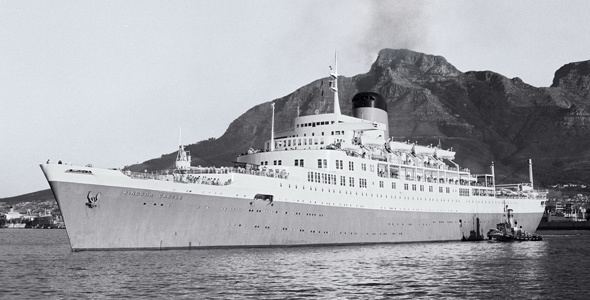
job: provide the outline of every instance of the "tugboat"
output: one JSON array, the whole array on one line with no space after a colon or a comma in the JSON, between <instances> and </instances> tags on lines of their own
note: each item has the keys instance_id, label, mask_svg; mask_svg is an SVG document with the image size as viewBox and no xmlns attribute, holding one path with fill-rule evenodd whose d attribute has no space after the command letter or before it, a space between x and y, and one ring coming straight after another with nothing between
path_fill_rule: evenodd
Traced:
<instances>
[{"instance_id":1,"label":"tugboat","mask_svg":"<svg viewBox=\"0 0 590 300\"><path fill-rule=\"evenodd\" d=\"M527 241L541 241L543 237L535 233L530 233L523 230L521 225L520 228L514 218L512 213L513 209L507 209L507 212L505 221L501 223L498 223L495 229L490 229L487 234L488 240L494 240L500 242Z\"/></svg>"}]
</instances>

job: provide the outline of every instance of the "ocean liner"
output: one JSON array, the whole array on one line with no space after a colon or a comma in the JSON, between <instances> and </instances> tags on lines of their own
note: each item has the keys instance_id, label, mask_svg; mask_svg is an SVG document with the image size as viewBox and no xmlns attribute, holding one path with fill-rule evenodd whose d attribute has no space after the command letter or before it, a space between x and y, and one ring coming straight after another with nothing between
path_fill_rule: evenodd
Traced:
<instances>
[{"instance_id":1,"label":"ocean liner","mask_svg":"<svg viewBox=\"0 0 590 300\"><path fill-rule=\"evenodd\" d=\"M490 228L503 221L509 211L521 229L531 232L536 230L544 210L544 194L533 189L532 167L529 161L530 182L510 185L496 185L493 166L490 174L474 174L454 162L455 152L436 146L424 146L390 138L386 102L378 93L362 92L352 98L353 116L341 115L338 96L338 76L335 68L330 75L330 88L333 92L334 108L332 113L297 116L290 131L275 133L273 104L271 136L262 149L252 149L238 157L235 167L198 167L191 165L191 155L180 144L174 169L154 173L46 163L41 166L62 212L72 250L197 248L204 247L324 245L410 242L425 241L455 241L480 238Z\"/></svg>"}]
</instances>

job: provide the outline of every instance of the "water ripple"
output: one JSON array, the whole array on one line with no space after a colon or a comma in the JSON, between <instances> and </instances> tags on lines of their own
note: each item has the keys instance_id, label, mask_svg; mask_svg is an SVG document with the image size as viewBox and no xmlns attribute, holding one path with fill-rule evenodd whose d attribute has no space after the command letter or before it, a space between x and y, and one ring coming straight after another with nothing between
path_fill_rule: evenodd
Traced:
<instances>
[{"instance_id":1,"label":"water ripple","mask_svg":"<svg viewBox=\"0 0 590 300\"><path fill-rule=\"evenodd\" d=\"M590 258L586 251L590 246L590 232L547 233L543 242L503 243L420 243L389 245L253 249L144 251L70 252L65 230L0 230L0 298L89 298L102 299L125 298L254 299L380 299L397 298L404 299L427 298L577 298L590 293Z\"/></svg>"}]
</instances>

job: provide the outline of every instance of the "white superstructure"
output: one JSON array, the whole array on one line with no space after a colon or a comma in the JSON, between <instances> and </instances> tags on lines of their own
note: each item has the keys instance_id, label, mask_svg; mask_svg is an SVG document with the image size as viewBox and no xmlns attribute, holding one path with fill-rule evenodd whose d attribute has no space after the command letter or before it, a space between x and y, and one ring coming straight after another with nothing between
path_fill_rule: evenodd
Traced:
<instances>
[{"instance_id":1,"label":"white superstructure","mask_svg":"<svg viewBox=\"0 0 590 300\"><path fill-rule=\"evenodd\" d=\"M372 243L454 240L484 236L485 231L502 221L508 209L513 209L516 221L527 231L534 232L544 211L544 198L532 189L532 182L497 192L493 174L474 175L454 162L455 152L440 148L393 140L388 135L386 103L375 93L361 93L353 99L355 117L341 115L338 101L337 74L335 68L331 75L335 101L333 113L297 116L291 129L283 132L274 133L274 102L271 137L261 150L252 149L237 158L238 166L230 168L207 168L191 166L190 155L180 145L175 170L152 173L136 173L125 171L51 164L41 165L62 210L72 249L167 248Z\"/></svg>"}]
</instances>

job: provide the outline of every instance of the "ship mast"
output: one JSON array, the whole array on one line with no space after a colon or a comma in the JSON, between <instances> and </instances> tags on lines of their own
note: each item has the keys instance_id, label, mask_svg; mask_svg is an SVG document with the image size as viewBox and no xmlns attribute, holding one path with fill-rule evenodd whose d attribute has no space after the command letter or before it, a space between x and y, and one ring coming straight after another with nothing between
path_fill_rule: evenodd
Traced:
<instances>
[{"instance_id":1,"label":"ship mast","mask_svg":"<svg viewBox=\"0 0 590 300\"><path fill-rule=\"evenodd\" d=\"M335 61L333 70L330 66L330 68L332 71L330 74L331 79L332 77L330 89L333 91L334 95L334 113L337 117L340 116L341 112L340 108L338 92L338 81L337 60L337 54L335 51Z\"/></svg>"},{"instance_id":2,"label":"ship mast","mask_svg":"<svg viewBox=\"0 0 590 300\"><path fill-rule=\"evenodd\" d=\"M275 102L271 103L272 108L271 127L271 136L269 148L270 151L274 151L275 150L274 133L274 124L275 106Z\"/></svg>"},{"instance_id":3,"label":"ship mast","mask_svg":"<svg viewBox=\"0 0 590 300\"><path fill-rule=\"evenodd\" d=\"M181 140L182 134L182 129L183 128L179 127L179 132L178 141L178 145L182 145L182 138Z\"/></svg>"},{"instance_id":4,"label":"ship mast","mask_svg":"<svg viewBox=\"0 0 590 300\"><path fill-rule=\"evenodd\" d=\"M495 166L493 160L491 164L492 185L494 188L494 192L495 190Z\"/></svg>"},{"instance_id":5,"label":"ship mast","mask_svg":"<svg viewBox=\"0 0 590 300\"><path fill-rule=\"evenodd\" d=\"M531 188L533 188L533 169L532 160L533 159L529 158L529 176Z\"/></svg>"}]
</instances>

